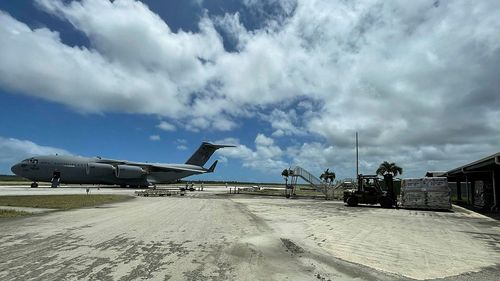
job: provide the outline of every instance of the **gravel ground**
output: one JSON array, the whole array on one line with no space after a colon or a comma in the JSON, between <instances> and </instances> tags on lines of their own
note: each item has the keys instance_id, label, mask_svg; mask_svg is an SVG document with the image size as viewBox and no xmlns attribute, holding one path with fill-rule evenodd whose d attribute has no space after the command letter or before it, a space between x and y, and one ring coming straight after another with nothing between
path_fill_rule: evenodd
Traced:
<instances>
[{"instance_id":1,"label":"gravel ground","mask_svg":"<svg viewBox=\"0 0 500 281\"><path fill-rule=\"evenodd\" d=\"M395 210L367 207L349 208L338 202L318 200L293 200L281 198L267 198L238 195L215 195L226 191L222 187L201 192L188 193L186 197L138 198L129 201L90 208L53 212L37 216L3 220L0 224L0 280L271 280L422 280L426 279L447 280L496 280L500 272L500 222L460 209L450 212ZM69 193L66 189L51 189L52 193ZM134 193L121 189L120 194ZM1 195L7 189L0 188Z\"/></svg>"}]
</instances>

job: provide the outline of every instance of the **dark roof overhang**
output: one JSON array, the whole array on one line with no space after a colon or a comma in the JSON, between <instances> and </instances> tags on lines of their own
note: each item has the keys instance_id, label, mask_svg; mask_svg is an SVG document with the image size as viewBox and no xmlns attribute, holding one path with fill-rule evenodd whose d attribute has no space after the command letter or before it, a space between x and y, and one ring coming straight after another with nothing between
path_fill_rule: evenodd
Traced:
<instances>
[{"instance_id":1,"label":"dark roof overhang","mask_svg":"<svg viewBox=\"0 0 500 281\"><path fill-rule=\"evenodd\" d=\"M495 154L494 154L484 158L465 165L451 170L445 173L449 177L460 177L470 173L482 173L487 172L494 167L500 164L500 152Z\"/></svg>"}]
</instances>

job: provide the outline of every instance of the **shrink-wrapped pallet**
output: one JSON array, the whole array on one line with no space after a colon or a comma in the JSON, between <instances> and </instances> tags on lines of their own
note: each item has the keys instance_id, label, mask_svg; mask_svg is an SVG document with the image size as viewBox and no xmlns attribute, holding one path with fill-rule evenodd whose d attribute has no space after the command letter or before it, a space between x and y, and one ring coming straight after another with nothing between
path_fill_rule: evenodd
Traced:
<instances>
[{"instance_id":1,"label":"shrink-wrapped pallet","mask_svg":"<svg viewBox=\"0 0 500 281\"><path fill-rule=\"evenodd\" d=\"M437 178L424 178L422 182L423 182L423 186L428 190L426 191L435 191L442 192L449 191L448 183L447 178L441 178L435 177Z\"/></svg>"},{"instance_id":2,"label":"shrink-wrapped pallet","mask_svg":"<svg viewBox=\"0 0 500 281\"><path fill-rule=\"evenodd\" d=\"M447 210L451 209L450 190L448 186L447 178L424 178L422 179L404 179L402 182L400 200L400 207L405 208L432 209L443 209Z\"/></svg>"},{"instance_id":3,"label":"shrink-wrapped pallet","mask_svg":"<svg viewBox=\"0 0 500 281\"><path fill-rule=\"evenodd\" d=\"M422 187L423 183L423 179L420 179L411 178L407 179L403 179L402 182L402 186L403 188L403 184L407 189L418 189Z\"/></svg>"}]
</instances>

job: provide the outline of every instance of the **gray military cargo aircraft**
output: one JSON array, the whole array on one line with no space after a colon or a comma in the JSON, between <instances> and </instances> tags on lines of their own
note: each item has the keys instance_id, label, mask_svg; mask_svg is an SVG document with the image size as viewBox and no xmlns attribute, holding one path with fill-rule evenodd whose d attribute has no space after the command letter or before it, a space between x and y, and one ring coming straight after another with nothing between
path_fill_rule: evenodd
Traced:
<instances>
[{"instance_id":1,"label":"gray military cargo aircraft","mask_svg":"<svg viewBox=\"0 0 500 281\"><path fill-rule=\"evenodd\" d=\"M207 170L203 166L217 149L225 147L235 147L232 145L222 145L203 142L193 155L183 164L150 163L136 162L121 160L106 159L99 157L89 158L85 157L56 155L32 157L14 165L11 169L13 173L19 176L33 181L30 187L37 187L39 182L51 182L53 187L58 187L60 183L71 184L95 184L118 185L122 187L141 187L154 186L160 183L171 183L185 177L197 174L209 173L214 172L217 162L216 160Z\"/></svg>"}]
</instances>

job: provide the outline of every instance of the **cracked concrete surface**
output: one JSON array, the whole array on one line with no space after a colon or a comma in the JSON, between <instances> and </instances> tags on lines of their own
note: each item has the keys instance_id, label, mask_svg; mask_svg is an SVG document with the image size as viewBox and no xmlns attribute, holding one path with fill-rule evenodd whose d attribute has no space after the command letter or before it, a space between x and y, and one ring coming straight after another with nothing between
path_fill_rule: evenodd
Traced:
<instances>
[{"instance_id":1,"label":"cracked concrete surface","mask_svg":"<svg viewBox=\"0 0 500 281\"><path fill-rule=\"evenodd\" d=\"M265 198L238 196L215 196L213 192L189 193L187 197L139 198L125 202L111 204L104 208L87 208L0 221L0 280L284 280L401 280L443 278L447 280L492 280L499 272L499 222L463 212L444 213L440 212L397 210L374 208L348 208L339 202L315 200L287 200L283 198Z\"/></svg>"}]
</instances>

